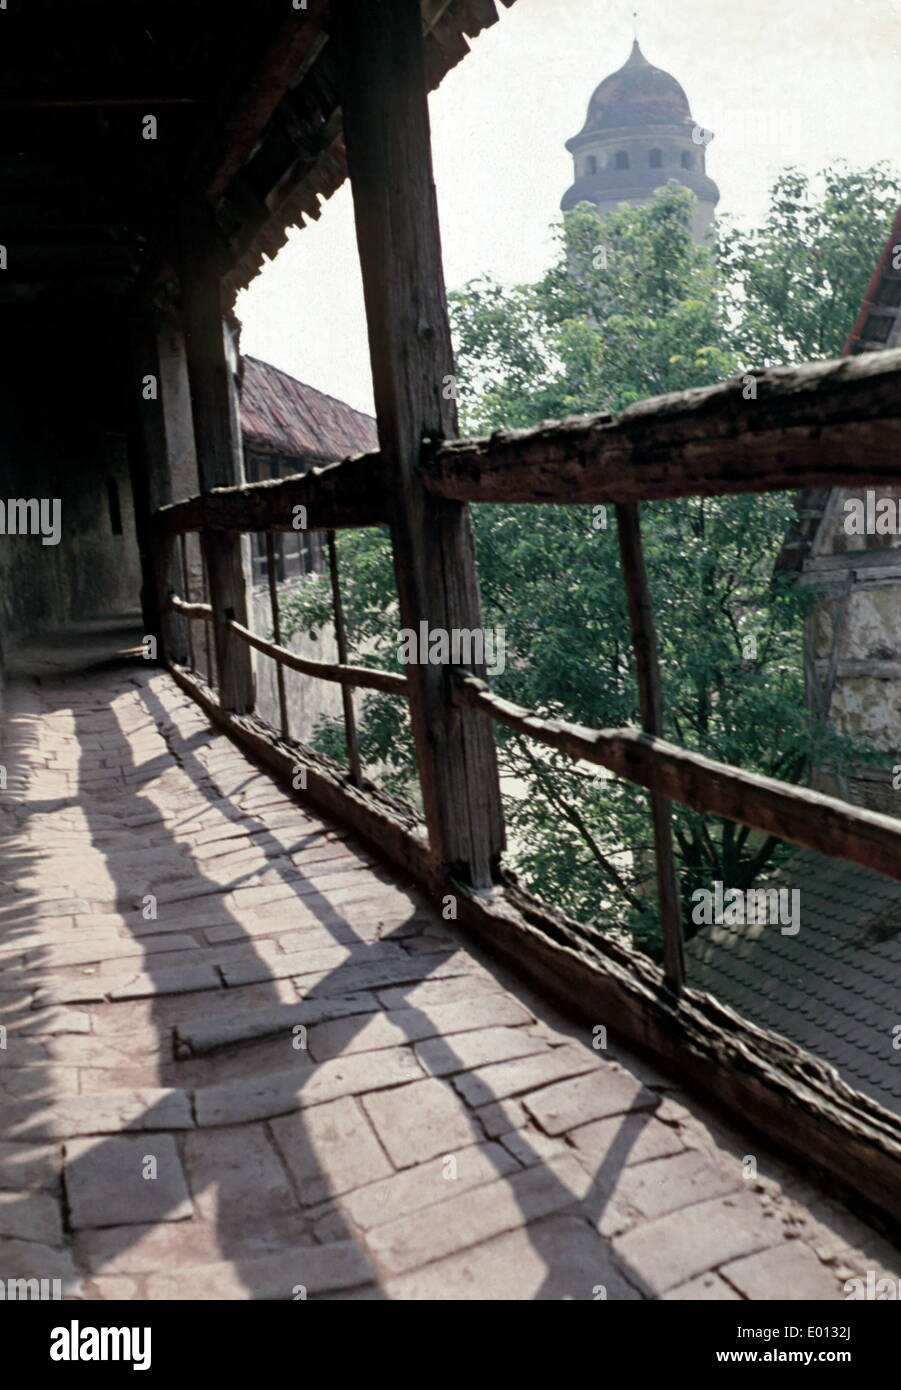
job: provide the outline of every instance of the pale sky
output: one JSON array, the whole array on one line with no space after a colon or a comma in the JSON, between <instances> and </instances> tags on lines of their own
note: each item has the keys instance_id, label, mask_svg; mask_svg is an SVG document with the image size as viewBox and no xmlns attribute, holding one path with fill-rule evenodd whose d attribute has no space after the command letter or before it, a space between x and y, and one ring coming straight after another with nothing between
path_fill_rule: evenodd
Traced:
<instances>
[{"instance_id":1,"label":"pale sky","mask_svg":"<svg viewBox=\"0 0 901 1390\"><path fill-rule=\"evenodd\" d=\"M707 169L721 189L718 211L754 224L764 215L769 179L783 164L796 163L811 174L839 157L859 166L885 159L901 168L901 0L638 0L638 37L647 61L672 73L685 88L696 122L716 135L707 150ZM472 51L430 98L434 160L448 288L488 271L506 284L535 280L551 261L550 223L559 215L559 201L572 180L572 163L563 143L581 128L592 91L602 79L626 61L632 44L634 0L520 0L472 44ZM346 183L323 208L320 222L291 232L285 247L238 299L237 312L243 323L242 349L361 409L373 410L363 302L355 246L350 189Z\"/></svg>"}]
</instances>

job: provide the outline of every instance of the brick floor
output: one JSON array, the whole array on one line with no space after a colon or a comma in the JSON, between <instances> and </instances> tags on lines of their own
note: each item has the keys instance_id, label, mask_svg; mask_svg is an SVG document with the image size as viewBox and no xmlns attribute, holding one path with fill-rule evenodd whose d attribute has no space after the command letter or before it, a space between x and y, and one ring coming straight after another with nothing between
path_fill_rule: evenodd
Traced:
<instances>
[{"instance_id":1,"label":"brick floor","mask_svg":"<svg viewBox=\"0 0 901 1390\"><path fill-rule=\"evenodd\" d=\"M728 1129L655 1069L611 1045L607 1051L482 959L410 886L397 884L351 836L293 801L218 734L167 677L133 665L12 688L0 746L8 787L0 796L0 1025L0 1278L60 1277L67 1298L468 1299L690 1300L841 1299L850 1276L898 1276L899 1256L885 1241L738 1130ZM758 1176L747 1182L741 1159L757 1157Z\"/></svg>"}]
</instances>

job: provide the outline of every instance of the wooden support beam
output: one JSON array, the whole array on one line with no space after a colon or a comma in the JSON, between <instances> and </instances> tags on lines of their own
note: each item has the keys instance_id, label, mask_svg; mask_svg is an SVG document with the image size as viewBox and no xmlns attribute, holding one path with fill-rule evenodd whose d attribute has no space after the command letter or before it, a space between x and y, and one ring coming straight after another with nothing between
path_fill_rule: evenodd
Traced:
<instances>
[{"instance_id":1,"label":"wooden support beam","mask_svg":"<svg viewBox=\"0 0 901 1390\"><path fill-rule=\"evenodd\" d=\"M330 529L327 533L327 544L335 634L339 664L348 666L348 648L340 588L335 532ZM345 683L342 687L342 700L346 742L351 780L356 787L362 786L363 780L352 694L350 689Z\"/></svg>"},{"instance_id":2,"label":"wooden support beam","mask_svg":"<svg viewBox=\"0 0 901 1390\"><path fill-rule=\"evenodd\" d=\"M663 703L655 622L642 545L638 504L619 504L616 509L619 546L629 612L643 729L647 733L659 738L663 733ZM663 940L665 978L671 989L678 994L685 985L684 949L681 906L673 843L670 799L651 789L650 802L655 849L655 865Z\"/></svg>"},{"instance_id":3,"label":"wooden support beam","mask_svg":"<svg viewBox=\"0 0 901 1390\"><path fill-rule=\"evenodd\" d=\"M177 538L181 567L181 588L184 595L183 599L173 594L169 593L169 600L170 606L177 607L190 602L190 577L187 556L187 536L183 531ZM197 671L192 626L190 622L185 623L187 642L188 664L191 671ZM167 543L172 545L176 538L171 535L158 537L161 548ZM210 620L212 615L210 610Z\"/></svg>"},{"instance_id":4,"label":"wooden support beam","mask_svg":"<svg viewBox=\"0 0 901 1390\"><path fill-rule=\"evenodd\" d=\"M695 389L639 402L615 417L603 414L574 417L524 430L501 430L489 438L445 443L423 466L425 486L438 496L464 501L583 503L622 503L679 496L745 493L901 481L901 348L822 363L760 371L709 388Z\"/></svg>"},{"instance_id":5,"label":"wooden support beam","mask_svg":"<svg viewBox=\"0 0 901 1390\"><path fill-rule=\"evenodd\" d=\"M166 600L171 587L185 583L175 534L161 536L152 523L153 513L171 500L173 492L173 466L167 415L175 407L170 395L163 390L159 346L159 324L152 307L146 306L128 324L129 341L122 387L127 406L126 425L131 484L142 578L142 615L147 633L156 637L161 661L184 662L188 653L185 625L175 620ZM144 385L153 382L152 391Z\"/></svg>"},{"instance_id":6,"label":"wooden support beam","mask_svg":"<svg viewBox=\"0 0 901 1390\"><path fill-rule=\"evenodd\" d=\"M421 621L444 633L481 628L480 598L469 517L466 506L429 496L423 487L420 467L424 441L439 441L456 435L456 414L452 389L453 367L432 167L419 0L336 0L332 7L333 33L343 71L342 109L367 315L375 399L382 455L391 474L391 527L401 624L419 633ZM452 705L449 667L417 663L408 672L412 726L430 844L437 858L465 881L488 888L497 876L504 837L494 732Z\"/></svg>"},{"instance_id":7,"label":"wooden support beam","mask_svg":"<svg viewBox=\"0 0 901 1390\"><path fill-rule=\"evenodd\" d=\"M901 881L901 819L858 808L835 798L723 764L631 728L595 730L563 720L546 720L492 693L484 682L457 668L454 678L454 697L459 706L482 714L572 757L604 766L623 778L703 812L714 814L832 857L841 858Z\"/></svg>"},{"instance_id":8,"label":"wooden support beam","mask_svg":"<svg viewBox=\"0 0 901 1390\"><path fill-rule=\"evenodd\" d=\"M190 176L191 184L201 196L211 202L221 194L257 145L267 123L284 95L317 55L328 37L323 31L323 19L327 11L327 0L305 0L304 4L291 10L272 35L251 79L242 89L240 97L228 113L218 112Z\"/></svg>"},{"instance_id":9,"label":"wooden support beam","mask_svg":"<svg viewBox=\"0 0 901 1390\"><path fill-rule=\"evenodd\" d=\"M234 382L224 323L218 252L210 220L202 208L185 218L181 278L189 378L199 480L202 492L243 482L242 448ZM208 530L202 536L214 618L214 635L219 697L224 709L246 714L255 707L252 663L248 649L229 630L229 620L247 623L247 590L240 534L236 531Z\"/></svg>"},{"instance_id":10,"label":"wooden support beam","mask_svg":"<svg viewBox=\"0 0 901 1390\"><path fill-rule=\"evenodd\" d=\"M273 645L281 646L281 624L278 591L278 576L276 572L276 560L274 538L272 531L266 531L265 536L267 567L267 579L270 602L270 613L273 635ZM276 659L276 678L279 708L280 730L284 737L289 737L289 729L284 664Z\"/></svg>"},{"instance_id":11,"label":"wooden support beam","mask_svg":"<svg viewBox=\"0 0 901 1390\"><path fill-rule=\"evenodd\" d=\"M161 509L155 523L160 529L189 530L280 531L295 532L296 508L306 509L306 530L323 530L384 525L388 522L388 476L380 454L368 454L311 470L296 476L214 490Z\"/></svg>"},{"instance_id":12,"label":"wooden support beam","mask_svg":"<svg viewBox=\"0 0 901 1390\"><path fill-rule=\"evenodd\" d=\"M0 110L15 111L60 108L71 108L138 107L149 110L162 106L202 104L204 98L183 94L163 94L140 96L127 94L81 95L72 94L67 96L55 96L39 95L0 99Z\"/></svg>"}]
</instances>

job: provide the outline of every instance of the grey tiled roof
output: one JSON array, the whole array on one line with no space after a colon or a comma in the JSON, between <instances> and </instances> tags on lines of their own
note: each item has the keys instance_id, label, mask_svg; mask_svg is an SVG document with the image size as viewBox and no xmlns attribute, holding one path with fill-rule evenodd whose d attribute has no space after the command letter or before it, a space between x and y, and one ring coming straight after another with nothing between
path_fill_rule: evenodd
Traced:
<instances>
[{"instance_id":1,"label":"grey tiled roof","mask_svg":"<svg viewBox=\"0 0 901 1390\"><path fill-rule=\"evenodd\" d=\"M901 1050L894 1049L892 1028L901 1023L901 883L859 867L802 849L765 886L795 887L800 893L800 928L796 936L783 935L778 925L706 925L686 946L689 985L711 993L755 1023L794 1041L835 1067L846 1082L901 1115Z\"/></svg>"}]
</instances>

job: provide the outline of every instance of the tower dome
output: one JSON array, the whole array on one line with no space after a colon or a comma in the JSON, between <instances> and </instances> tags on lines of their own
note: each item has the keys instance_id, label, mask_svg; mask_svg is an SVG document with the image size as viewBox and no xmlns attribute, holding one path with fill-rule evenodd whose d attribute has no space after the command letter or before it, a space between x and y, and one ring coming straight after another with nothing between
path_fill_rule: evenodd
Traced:
<instances>
[{"instance_id":1,"label":"tower dome","mask_svg":"<svg viewBox=\"0 0 901 1390\"><path fill-rule=\"evenodd\" d=\"M620 69L604 78L592 95L583 131L615 128L622 125L637 126L668 124L692 124L688 100L683 88L673 76L650 64L644 56L636 38L628 60Z\"/></svg>"},{"instance_id":2,"label":"tower dome","mask_svg":"<svg viewBox=\"0 0 901 1390\"><path fill-rule=\"evenodd\" d=\"M691 189L698 198L692 230L696 240L702 240L712 220L719 197L718 187L706 173L706 145L713 136L696 126L684 89L672 75L648 62L635 39L629 57L623 66L603 79L593 93L582 130L565 143L574 161L574 182L563 197L561 207L566 212L585 200L594 204L602 215L623 203L636 204L650 203L656 190L672 178Z\"/></svg>"}]
</instances>

